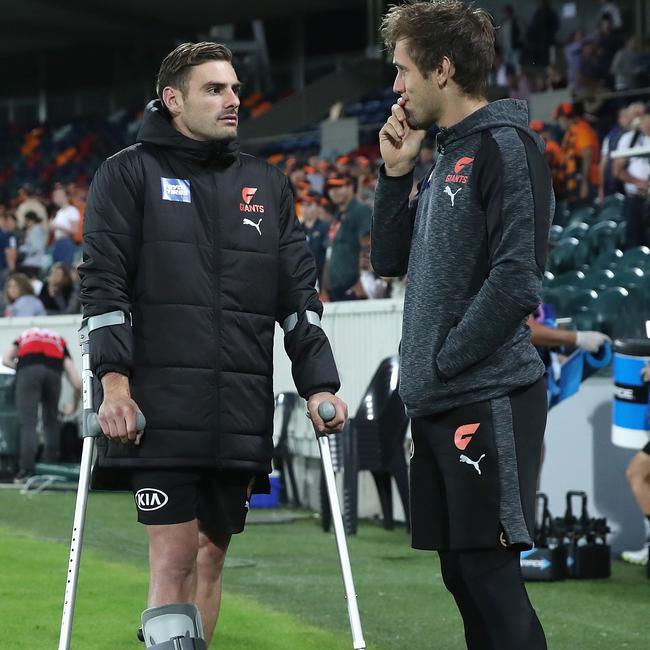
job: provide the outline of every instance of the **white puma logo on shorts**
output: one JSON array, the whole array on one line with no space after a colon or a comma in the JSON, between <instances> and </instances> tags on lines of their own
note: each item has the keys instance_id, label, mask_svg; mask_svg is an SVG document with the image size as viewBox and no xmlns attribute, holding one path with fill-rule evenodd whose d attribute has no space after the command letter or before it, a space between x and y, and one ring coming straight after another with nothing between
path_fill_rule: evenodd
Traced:
<instances>
[{"instance_id":1,"label":"white puma logo on shorts","mask_svg":"<svg viewBox=\"0 0 650 650\"><path fill-rule=\"evenodd\" d=\"M477 461L473 461L465 455L460 455L460 462L472 465L480 476L482 473L478 465L485 456L483 453Z\"/></svg>"}]
</instances>

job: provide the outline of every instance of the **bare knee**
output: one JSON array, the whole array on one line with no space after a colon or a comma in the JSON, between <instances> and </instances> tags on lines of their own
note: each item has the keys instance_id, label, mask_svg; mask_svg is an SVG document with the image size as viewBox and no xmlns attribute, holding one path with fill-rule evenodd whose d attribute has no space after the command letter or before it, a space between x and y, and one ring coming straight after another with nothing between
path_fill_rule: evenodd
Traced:
<instances>
[{"instance_id":1,"label":"bare knee","mask_svg":"<svg viewBox=\"0 0 650 650\"><path fill-rule=\"evenodd\" d=\"M639 452L633 457L628 466L626 472L626 476L629 483L633 488L642 486L647 483L650 478L650 456L644 452Z\"/></svg>"},{"instance_id":2,"label":"bare knee","mask_svg":"<svg viewBox=\"0 0 650 650\"><path fill-rule=\"evenodd\" d=\"M227 551L230 540L230 535L217 537L213 536L209 536L203 532L199 532L198 541L197 568L203 573L208 573L217 577L221 574L225 561Z\"/></svg>"}]
</instances>

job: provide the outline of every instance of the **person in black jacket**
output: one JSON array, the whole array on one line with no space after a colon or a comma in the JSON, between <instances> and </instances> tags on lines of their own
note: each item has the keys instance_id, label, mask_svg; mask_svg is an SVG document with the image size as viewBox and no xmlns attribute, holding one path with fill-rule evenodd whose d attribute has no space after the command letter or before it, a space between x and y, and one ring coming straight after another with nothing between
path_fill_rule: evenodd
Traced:
<instances>
[{"instance_id":1,"label":"person in black jacket","mask_svg":"<svg viewBox=\"0 0 650 650\"><path fill-rule=\"evenodd\" d=\"M378 180L371 233L373 269L382 276L407 276L401 347L399 391L411 418L413 444L410 473L412 547L439 551L442 576L462 615L467 645L471 650L545 650L545 634L527 595L520 572L519 552L532 547L535 493L547 412L543 365L531 341L526 317L538 307L554 198L542 140L529 127L526 103L509 99L488 103L484 95L494 54L495 30L490 15L459 0L405 3L391 8L384 19L382 32L397 69L394 91L400 95L379 135L383 164ZM436 162L420 184L416 199L409 205L415 160L429 126L438 125Z\"/></svg>"},{"instance_id":2,"label":"person in black jacket","mask_svg":"<svg viewBox=\"0 0 650 650\"><path fill-rule=\"evenodd\" d=\"M209 644L219 610L221 571L231 534L242 531L250 490L265 491L271 469L273 396L273 339L276 322L282 325L297 389L306 400L315 429L322 433L341 431L348 409L335 394L340 384L329 342L320 325L322 307L315 289L316 268L293 208L293 197L287 180L277 168L239 151L236 143L240 85L227 47L212 43L185 43L163 59L157 82L158 99L147 106L137 143L106 160L95 175L89 193L84 226L81 296L84 318L119 310L127 315L126 323L91 332L91 366L104 391L99 416L104 434L93 485L123 487L127 480L134 492L140 521L148 526L151 577L148 607L155 608L171 603L197 603ZM317 414L322 401L334 402L337 416L326 425ZM140 409L147 419L146 431L136 432L134 418Z\"/></svg>"}]
</instances>

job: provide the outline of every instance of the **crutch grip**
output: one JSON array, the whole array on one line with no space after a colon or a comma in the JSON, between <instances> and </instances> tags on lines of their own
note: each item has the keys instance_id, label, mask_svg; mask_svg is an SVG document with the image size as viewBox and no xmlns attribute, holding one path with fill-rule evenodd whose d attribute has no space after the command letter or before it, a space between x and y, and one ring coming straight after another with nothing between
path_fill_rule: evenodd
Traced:
<instances>
[{"instance_id":1,"label":"crutch grip","mask_svg":"<svg viewBox=\"0 0 650 650\"><path fill-rule=\"evenodd\" d=\"M336 415L336 408L332 402L327 401L325 402L321 402L318 407L318 413L325 423L331 421Z\"/></svg>"},{"instance_id":2,"label":"crutch grip","mask_svg":"<svg viewBox=\"0 0 650 650\"><path fill-rule=\"evenodd\" d=\"M91 413L87 419L88 434L92 437L99 437L103 432L98 417L97 413ZM136 429L139 431L143 431L146 426L146 421L144 416L140 411L136 415Z\"/></svg>"}]
</instances>

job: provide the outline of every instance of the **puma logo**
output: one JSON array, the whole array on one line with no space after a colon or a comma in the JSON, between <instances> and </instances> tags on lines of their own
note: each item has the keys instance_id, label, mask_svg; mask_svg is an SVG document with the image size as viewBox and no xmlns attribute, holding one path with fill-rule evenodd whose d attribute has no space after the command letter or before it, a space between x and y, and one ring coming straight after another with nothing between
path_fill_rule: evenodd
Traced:
<instances>
[{"instance_id":1,"label":"puma logo","mask_svg":"<svg viewBox=\"0 0 650 650\"><path fill-rule=\"evenodd\" d=\"M478 465L485 456L483 453L477 461L473 461L465 455L460 455L460 462L472 465L480 476L482 473Z\"/></svg>"},{"instance_id":2,"label":"puma logo","mask_svg":"<svg viewBox=\"0 0 650 650\"><path fill-rule=\"evenodd\" d=\"M456 194L462 190L462 188L458 188L454 193L448 185L444 188L444 193L448 195L450 198L452 207L454 206L455 198Z\"/></svg>"},{"instance_id":3,"label":"puma logo","mask_svg":"<svg viewBox=\"0 0 650 650\"><path fill-rule=\"evenodd\" d=\"M261 231L260 226L262 219L261 217L257 223L256 223L251 220L247 218L243 218L243 224L246 225L252 226L252 227L256 228L260 236L261 236Z\"/></svg>"}]
</instances>

